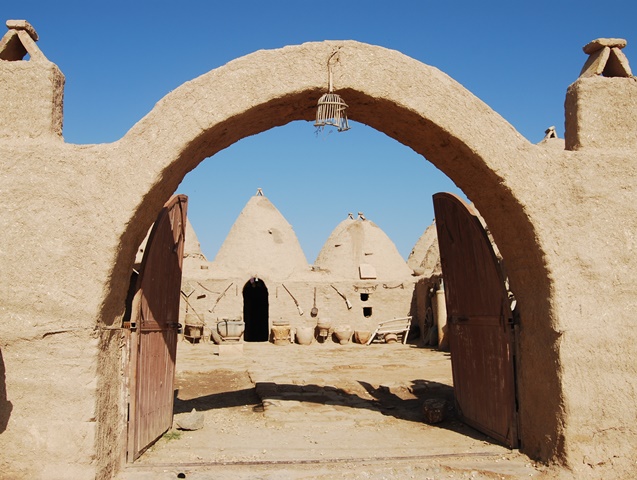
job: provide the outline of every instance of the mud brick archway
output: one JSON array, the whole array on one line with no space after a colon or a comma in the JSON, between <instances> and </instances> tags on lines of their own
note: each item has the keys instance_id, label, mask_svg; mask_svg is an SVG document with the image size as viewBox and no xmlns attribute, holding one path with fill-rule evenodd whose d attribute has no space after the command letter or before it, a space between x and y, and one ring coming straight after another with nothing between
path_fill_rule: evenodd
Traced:
<instances>
[{"instance_id":1,"label":"mud brick archway","mask_svg":"<svg viewBox=\"0 0 637 480\"><path fill-rule=\"evenodd\" d=\"M109 478L118 467L125 447L121 332L131 268L137 248L159 210L187 173L210 156L246 137L297 120L313 120L318 99L328 86L327 61L332 57L334 89L349 103L349 119L367 124L417 152L450 177L481 212L504 257L522 319L519 342L520 368L518 372L521 449L532 457L565 465L579 472L630 472L634 467L637 433L634 395L636 329L632 328L637 288L637 257L633 254L637 227L637 142L631 133L637 123L637 85L632 78L582 77L569 87L566 100L566 141L552 138L534 145L521 136L509 123L446 74L395 51L351 41L306 44L253 53L187 82L166 96L121 139L108 145L70 145L63 141L58 123L33 121L51 116L50 105L39 102L19 110L23 130L0 131L3 200L0 305L6 314L0 326L1 349L6 397L0 404L9 417L0 439L4 471L15 476L38 476L54 470L79 477ZM60 109L61 72L45 59L32 58L30 62L0 62L0 87L21 98L39 92L28 79L32 76L53 89L53 104ZM44 123L45 133L29 127ZM35 458L27 467L20 459Z\"/></svg>"},{"instance_id":2,"label":"mud brick archway","mask_svg":"<svg viewBox=\"0 0 637 480\"><path fill-rule=\"evenodd\" d=\"M327 62L330 56L335 89L348 102L350 119L367 124L417 151L448 175L467 195L482 212L506 259L513 288L517 293L525 328L521 346L524 357L520 380L521 428L525 450L536 456L549 458L557 454L561 444L559 427L561 389L555 365L558 361L554 347L557 336L551 325L551 283L535 228L525 209L529 187L525 172L520 169L533 146L496 113L456 82L435 68L425 65L394 51L353 42L324 42L255 53L234 61L185 84L168 95L118 142L118 150L126 157L143 192L126 222L127 228L121 232L119 255L115 258L111 287L104 306L104 321L118 317L123 292L120 280L126 277L137 240L141 239L155 212L186 175L204 159L243 138L295 120L311 120L315 116L317 100L327 87Z\"/></svg>"}]
</instances>

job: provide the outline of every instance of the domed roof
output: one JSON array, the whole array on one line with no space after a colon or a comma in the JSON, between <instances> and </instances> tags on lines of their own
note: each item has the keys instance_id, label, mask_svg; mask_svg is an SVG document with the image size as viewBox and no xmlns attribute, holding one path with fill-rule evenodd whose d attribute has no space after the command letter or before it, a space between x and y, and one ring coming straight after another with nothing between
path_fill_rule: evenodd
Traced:
<instances>
[{"instance_id":1,"label":"domed roof","mask_svg":"<svg viewBox=\"0 0 637 480\"><path fill-rule=\"evenodd\" d=\"M208 271L204 266L208 264L207 260L201 249L201 246L193 226L187 217L184 250L184 256L182 268L182 278L188 278L205 277Z\"/></svg>"},{"instance_id":2,"label":"domed roof","mask_svg":"<svg viewBox=\"0 0 637 480\"><path fill-rule=\"evenodd\" d=\"M289 277L294 273L308 270L309 266L295 233L290 225L272 203L260 191L250 199L238 217L221 247L214 261L214 267L230 275L248 276L257 275L274 279L284 279Z\"/></svg>"},{"instance_id":3,"label":"domed roof","mask_svg":"<svg viewBox=\"0 0 637 480\"><path fill-rule=\"evenodd\" d=\"M342 279L365 280L396 280L411 277L412 272L388 236L373 222L359 216L358 220L349 218L341 222L334 230L319 253L315 265L321 269L329 271L331 275Z\"/></svg>"},{"instance_id":4,"label":"domed roof","mask_svg":"<svg viewBox=\"0 0 637 480\"><path fill-rule=\"evenodd\" d=\"M195 231L188 217L187 218L185 235L184 252L184 257L192 256L201 258L205 260L205 257L201 249L201 246Z\"/></svg>"},{"instance_id":5,"label":"domed roof","mask_svg":"<svg viewBox=\"0 0 637 480\"><path fill-rule=\"evenodd\" d=\"M425 231L415 244L408 258L407 262L408 266L418 274L430 277L435 274L441 274L441 269L439 248L438 246L435 220Z\"/></svg>"}]
</instances>

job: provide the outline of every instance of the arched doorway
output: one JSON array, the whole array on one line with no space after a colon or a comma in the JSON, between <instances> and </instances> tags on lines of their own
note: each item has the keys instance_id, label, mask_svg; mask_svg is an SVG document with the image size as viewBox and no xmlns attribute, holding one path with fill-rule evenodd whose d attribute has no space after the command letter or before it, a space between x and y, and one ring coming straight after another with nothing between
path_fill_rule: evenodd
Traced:
<instances>
[{"instance_id":1,"label":"arched doorway","mask_svg":"<svg viewBox=\"0 0 637 480\"><path fill-rule=\"evenodd\" d=\"M247 342L264 342L269 340L269 313L268 290L262 279L253 277L244 285L243 292L243 316L245 324L244 339Z\"/></svg>"},{"instance_id":2,"label":"arched doorway","mask_svg":"<svg viewBox=\"0 0 637 480\"><path fill-rule=\"evenodd\" d=\"M326 61L338 51L338 61L332 72L338 92L350 106L348 117L370 126L418 152L455 182L483 215L507 264L509 276L525 326L520 336L521 366L518 372L520 415L523 449L536 457L546 459L560 454L564 446L562 395L559 373L559 336L555 329L556 312L549 267L531 214L536 191L530 188L528 172L519 165L531 165L537 155L532 145L501 117L451 78L439 71L394 51L350 41L316 43L251 54L193 80L170 93L117 143L104 148L102 155L115 163L124 156L131 175L136 179L136 190L118 196L113 209L119 212L112 261L101 315L103 324L111 325L120 315L125 297L132 258L156 212L185 176L202 161L245 137L298 120L311 120L315 116L317 100L326 89Z\"/></svg>"}]
</instances>

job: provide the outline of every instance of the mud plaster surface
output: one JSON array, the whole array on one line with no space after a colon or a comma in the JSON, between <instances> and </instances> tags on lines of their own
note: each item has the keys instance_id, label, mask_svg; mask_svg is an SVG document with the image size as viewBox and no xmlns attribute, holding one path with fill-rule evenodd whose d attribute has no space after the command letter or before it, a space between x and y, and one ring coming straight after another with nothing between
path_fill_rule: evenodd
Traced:
<instances>
[{"instance_id":1,"label":"mud plaster surface","mask_svg":"<svg viewBox=\"0 0 637 480\"><path fill-rule=\"evenodd\" d=\"M505 478L540 477L545 475L526 456L498 445L485 436L458 421L452 409L453 395L449 354L402 344L340 345L334 343L278 346L268 343L247 343L241 356L217 356L218 347L212 343L192 344L182 341L178 345L175 412L176 417L195 408L205 414L205 427L197 431L172 430L119 475L120 480L171 479L183 472L187 478L391 478ZM442 398L448 401L447 419L438 425L427 425L422 420L421 405L426 398Z\"/></svg>"},{"instance_id":2,"label":"mud plaster surface","mask_svg":"<svg viewBox=\"0 0 637 480\"><path fill-rule=\"evenodd\" d=\"M578 478L629 478L634 475L636 454L635 351L634 307L637 284L636 238L637 216L636 112L637 84L634 78L581 78L568 90L565 139L534 147L497 114L445 74L394 51L354 42L323 42L254 53L192 80L171 92L120 140L108 145L74 145L63 143L44 111L55 105L48 90L48 103L17 109L6 103L8 119L16 112L35 129L15 138L10 131L0 145L0 157L6 160L0 182L4 194L2 244L17 247L0 250L3 320L0 324L8 400L13 408L6 431L0 437L3 464L33 472L30 477L52 477L46 469L53 465L68 477L71 468L106 479L119 459L119 416L113 413L120 389L115 341L98 361L98 349L79 338L60 337L59 357L46 346L52 331L88 331L120 324L134 253L162 205L186 175L202 161L238 140L296 120L311 119L325 84L325 60L337 48L341 57L334 78L351 108L351 119L364 123L420 153L451 178L482 213L502 251L521 312L519 391L521 430L526 451L540 458L563 462L577 470ZM5 91L31 95L37 91L27 71L17 89L5 82ZM40 127L44 117L52 138L28 136ZM66 349L83 352L68 369ZM86 371L97 369L99 379L83 382ZM46 69L36 75L44 82ZM60 421L69 433L61 435ZM80 413L68 408L80 404ZM4 78L18 73L8 69Z\"/></svg>"}]
</instances>

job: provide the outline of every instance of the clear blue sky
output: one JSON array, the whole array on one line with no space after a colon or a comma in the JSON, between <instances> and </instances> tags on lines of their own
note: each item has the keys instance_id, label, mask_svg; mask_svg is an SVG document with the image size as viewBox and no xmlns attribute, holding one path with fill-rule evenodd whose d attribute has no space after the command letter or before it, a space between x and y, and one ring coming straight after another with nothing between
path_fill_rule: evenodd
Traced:
<instances>
[{"instance_id":1,"label":"clear blue sky","mask_svg":"<svg viewBox=\"0 0 637 480\"><path fill-rule=\"evenodd\" d=\"M64 133L66 142L82 144L112 142L121 137L167 93L191 79L248 53L311 41L351 39L394 49L446 72L509 121L524 136L534 143L541 140L547 127L555 125L561 138L564 130L564 99L567 86L575 81L586 59L581 46L598 37L627 38L626 54L637 71L637 1L617 0L606 5L592 0L551 1L363 1L325 2L285 1L216 1L194 0L141 2L136 0L64 1L28 1L6 2L0 7L1 19L27 19L40 34L39 47L66 75ZM259 186L295 228L309 262L313 261L333 228L350 212L362 211L391 237L405 258L433 217L431 195L437 191L458 191L451 181L420 156L390 138L357 122L349 132L316 136L311 123L296 122L241 141L207 160L186 177L179 190L190 197L189 213L206 255L212 260L236 217Z\"/></svg>"}]
</instances>

